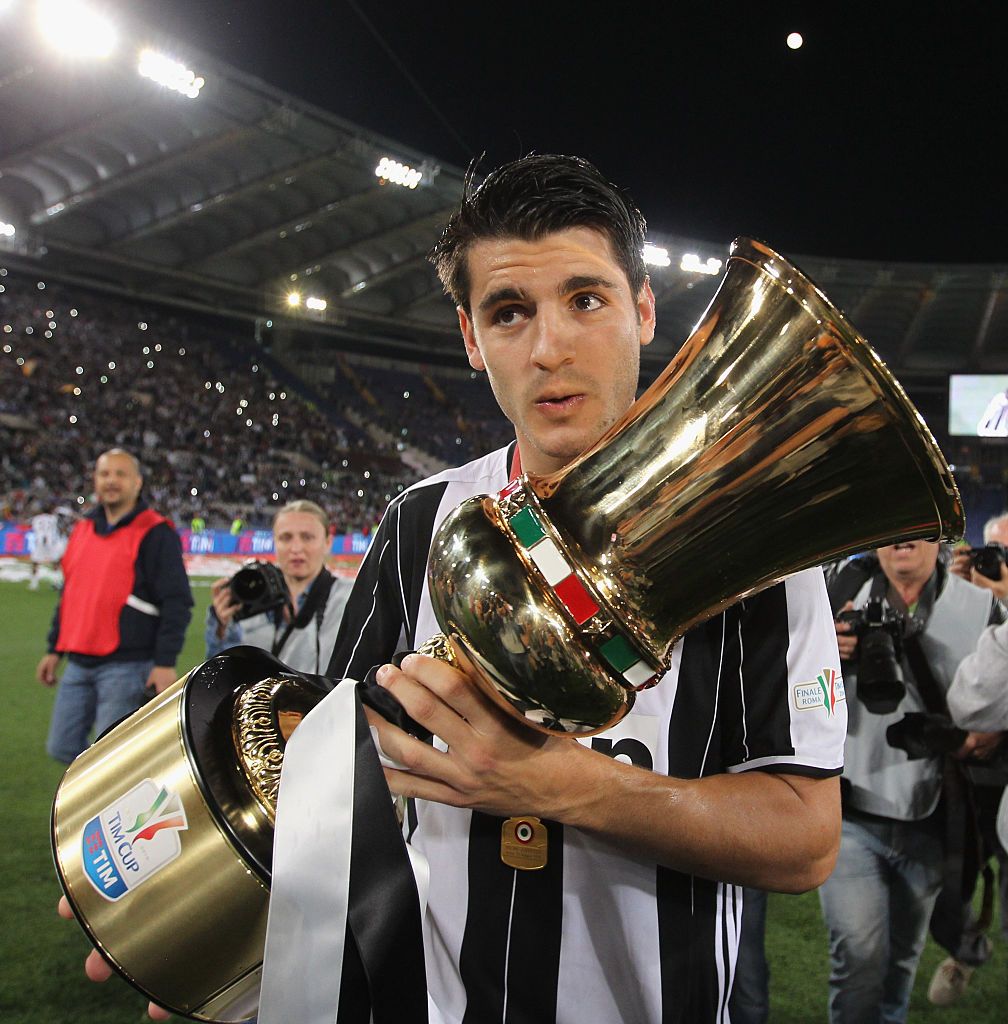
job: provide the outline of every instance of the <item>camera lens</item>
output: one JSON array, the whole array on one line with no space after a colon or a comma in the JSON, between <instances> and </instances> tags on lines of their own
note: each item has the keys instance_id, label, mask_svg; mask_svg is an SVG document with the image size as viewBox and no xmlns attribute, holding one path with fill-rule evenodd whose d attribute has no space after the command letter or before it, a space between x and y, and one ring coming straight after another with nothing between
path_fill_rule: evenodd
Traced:
<instances>
[{"instance_id":1,"label":"camera lens","mask_svg":"<svg viewBox=\"0 0 1008 1024\"><path fill-rule=\"evenodd\" d=\"M236 599L244 603L253 602L264 594L268 586L264 573L257 566L251 566L240 569L230 580L230 588L233 595Z\"/></svg>"}]
</instances>

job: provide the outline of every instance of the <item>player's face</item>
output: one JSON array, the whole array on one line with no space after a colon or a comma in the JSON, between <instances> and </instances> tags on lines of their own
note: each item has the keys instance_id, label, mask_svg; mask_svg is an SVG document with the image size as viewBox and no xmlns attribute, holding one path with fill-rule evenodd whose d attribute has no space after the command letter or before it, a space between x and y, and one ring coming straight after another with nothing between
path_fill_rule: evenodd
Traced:
<instances>
[{"instance_id":1,"label":"player's face","mask_svg":"<svg viewBox=\"0 0 1008 1024\"><path fill-rule=\"evenodd\" d=\"M617 263L607 238L596 230L581 227L557 232L531 242L512 238L480 240L468 252L471 315L457 311L471 367L486 371L500 408L515 427L524 469L541 474L559 470L591 445L624 414L636 396L641 348L653 339L655 324L654 299L647 282L636 297L632 294L625 272Z\"/></svg>"},{"instance_id":2,"label":"player's face","mask_svg":"<svg viewBox=\"0 0 1008 1024\"><path fill-rule=\"evenodd\" d=\"M939 551L939 542L921 541L910 541L878 548L877 554L884 573L890 580L912 582L926 580L935 569Z\"/></svg>"},{"instance_id":3,"label":"player's face","mask_svg":"<svg viewBox=\"0 0 1008 1024\"><path fill-rule=\"evenodd\" d=\"M321 571L325 561L328 537L320 520L311 514L299 512L287 512L278 516L274 528L274 544L277 564L289 584L313 580Z\"/></svg>"},{"instance_id":4,"label":"player's face","mask_svg":"<svg viewBox=\"0 0 1008 1024\"><path fill-rule=\"evenodd\" d=\"M103 454L97 461L94 476L94 489L99 502L113 514L122 514L135 504L139 496L143 481L132 459L126 455L118 454Z\"/></svg>"}]
</instances>

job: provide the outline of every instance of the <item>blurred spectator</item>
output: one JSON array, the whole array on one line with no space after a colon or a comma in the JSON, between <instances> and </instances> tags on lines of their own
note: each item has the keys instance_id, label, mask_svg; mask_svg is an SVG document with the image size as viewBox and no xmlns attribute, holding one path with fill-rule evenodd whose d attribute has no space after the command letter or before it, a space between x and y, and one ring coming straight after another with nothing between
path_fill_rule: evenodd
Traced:
<instances>
[{"instance_id":1,"label":"blurred spectator","mask_svg":"<svg viewBox=\"0 0 1008 1024\"><path fill-rule=\"evenodd\" d=\"M28 589L37 590L39 583L39 571L42 566L58 573L58 564L66 548L68 533L73 521L72 511L61 506L51 513L39 512L31 518L32 540L31 558L32 573Z\"/></svg>"},{"instance_id":2,"label":"blurred spectator","mask_svg":"<svg viewBox=\"0 0 1008 1024\"><path fill-rule=\"evenodd\" d=\"M35 671L40 683L54 686L60 657L67 654L69 663L59 684L46 749L56 760L69 764L87 745L92 726L99 734L175 681L175 661L182 648L193 602L178 535L170 522L147 506L140 496L143 480L135 456L115 448L97 458L93 483L100 503L97 509L74 526L63 558L64 586L48 638L48 650Z\"/></svg>"},{"instance_id":3,"label":"blurred spectator","mask_svg":"<svg viewBox=\"0 0 1008 1024\"><path fill-rule=\"evenodd\" d=\"M230 647L242 643L268 650L295 670L323 674L327 668L352 582L332 575L324 565L330 544L329 523L323 510L313 502L299 500L284 506L274 517L273 529L276 564L283 582L278 600L269 609L249 615L234 593L229 578L217 579L212 586L212 603L207 612L207 659ZM259 571L268 572L275 567L267 564Z\"/></svg>"}]
</instances>

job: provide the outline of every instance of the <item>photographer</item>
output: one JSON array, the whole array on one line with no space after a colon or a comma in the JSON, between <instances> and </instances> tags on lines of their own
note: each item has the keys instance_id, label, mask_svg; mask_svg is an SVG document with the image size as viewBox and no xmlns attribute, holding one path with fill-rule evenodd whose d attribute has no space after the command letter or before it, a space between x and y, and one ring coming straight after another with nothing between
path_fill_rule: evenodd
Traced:
<instances>
[{"instance_id":1,"label":"photographer","mask_svg":"<svg viewBox=\"0 0 1008 1024\"><path fill-rule=\"evenodd\" d=\"M212 586L212 603L207 615L206 645L208 659L237 644L247 644L270 651L296 671L323 673L332 652L351 582L335 577L324 567L329 545L329 521L323 509L311 501L299 500L282 507L272 520L276 563L255 563L231 577L216 580ZM237 589L252 599L244 602L233 592Z\"/></svg>"},{"instance_id":2,"label":"photographer","mask_svg":"<svg viewBox=\"0 0 1008 1024\"><path fill-rule=\"evenodd\" d=\"M938 802L958 777L939 748L930 756L908 756L907 745L919 755L923 730L909 728L916 723L934 724L932 716L946 714L945 697L960 662L974 649L986 625L1004 621L1004 610L993 594L965 582L939 562L939 543L916 541L879 548L876 555L853 558L832 576L828 584L845 678L849 719L843 778L843 821L840 853L835 871L819 891L830 940L831 971L829 1005L831 1024L904 1021L933 906L943 883L946 854L955 843L955 823L965 804L960 795ZM955 741L961 753L972 751L979 737L973 734Z\"/></svg>"},{"instance_id":3,"label":"photographer","mask_svg":"<svg viewBox=\"0 0 1008 1024\"><path fill-rule=\"evenodd\" d=\"M1008 544L1008 511L986 521L983 531L984 547L974 548L967 544L960 545L954 549L950 568L952 572L973 583L991 590L1001 600L1008 598L1008 566L1005 561L1005 551Z\"/></svg>"}]
</instances>

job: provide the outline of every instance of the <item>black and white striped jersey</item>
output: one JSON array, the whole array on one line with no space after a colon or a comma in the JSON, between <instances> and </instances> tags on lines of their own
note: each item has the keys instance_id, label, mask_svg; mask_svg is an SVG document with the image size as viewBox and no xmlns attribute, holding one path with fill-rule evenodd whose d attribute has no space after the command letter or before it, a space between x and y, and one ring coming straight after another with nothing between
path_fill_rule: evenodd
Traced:
<instances>
[{"instance_id":1,"label":"black and white striped jersey","mask_svg":"<svg viewBox=\"0 0 1008 1024\"><path fill-rule=\"evenodd\" d=\"M541 871L517 871L501 863L501 818L417 800L405 821L410 842L429 859L431 874L424 938L429 991L444 1020L453 1024L509 1024L726 1021L742 905L741 887L682 874L623 853L613 844L550 822L548 865ZM670 671L656 687L638 694L633 710L615 728L584 741L600 752L664 774L687 778L758 769L827 777L841 773L846 721L834 626L820 569L805 571L742 602L690 631L674 650ZM391 504L371 544L346 609L329 676L359 678L400 649L413 649L439 630L426 590L426 567L432 535L443 518L463 500L478 493L495 493L508 483L511 449L503 449L465 466L442 473L408 489Z\"/></svg>"}]
</instances>

